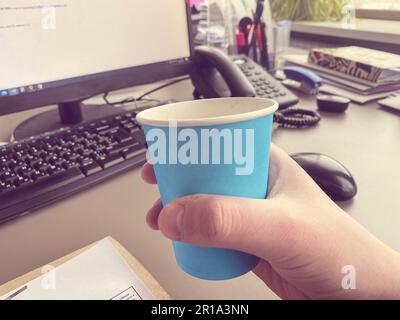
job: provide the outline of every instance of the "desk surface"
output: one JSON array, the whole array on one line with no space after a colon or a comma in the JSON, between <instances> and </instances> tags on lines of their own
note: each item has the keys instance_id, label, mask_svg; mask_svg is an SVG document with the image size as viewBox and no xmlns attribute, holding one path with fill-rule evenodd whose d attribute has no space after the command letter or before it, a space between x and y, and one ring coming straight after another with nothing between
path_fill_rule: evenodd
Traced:
<instances>
[{"instance_id":1,"label":"desk surface","mask_svg":"<svg viewBox=\"0 0 400 320\"><path fill-rule=\"evenodd\" d=\"M208 282L192 278L181 271L175 263L171 243L159 234L146 228L145 219L145 212L159 196L156 187L142 184L138 168L98 186L21 218L0 225L0 284L10 280L93 242L109 235L116 239L136 257L174 299L273 299L277 297L260 282L252 273L239 279L221 282ZM398 250L400 250L400 173L400 120L399 115L380 109L376 103L363 106L352 105L345 115L324 115L319 127L303 130L278 129L274 133L273 141L289 153L309 151L325 153L341 161L353 174L359 186L359 193L354 200L340 204L348 213L386 243ZM0 141L7 140L13 128L24 119L43 110L38 109L0 117ZM188 81L162 92L157 98L164 99L172 97L181 100L190 99L191 86ZM300 106L315 109L315 101L311 98L303 98Z\"/></svg>"}]
</instances>

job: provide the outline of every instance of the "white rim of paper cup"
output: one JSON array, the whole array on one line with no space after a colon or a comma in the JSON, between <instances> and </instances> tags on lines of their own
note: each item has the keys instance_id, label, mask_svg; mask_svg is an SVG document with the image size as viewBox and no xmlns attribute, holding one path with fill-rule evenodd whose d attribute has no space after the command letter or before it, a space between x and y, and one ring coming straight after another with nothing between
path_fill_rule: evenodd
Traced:
<instances>
[{"instance_id":1,"label":"white rim of paper cup","mask_svg":"<svg viewBox=\"0 0 400 320\"><path fill-rule=\"evenodd\" d=\"M271 99L247 97L243 98L236 98L229 98L206 99L182 102L162 106L153 108L140 112L136 118L140 124L145 125L164 127L168 127L171 121L175 121L180 126L204 126L228 124L246 121L255 119L272 114L278 109L278 103ZM192 114L198 114L195 116Z\"/></svg>"}]
</instances>

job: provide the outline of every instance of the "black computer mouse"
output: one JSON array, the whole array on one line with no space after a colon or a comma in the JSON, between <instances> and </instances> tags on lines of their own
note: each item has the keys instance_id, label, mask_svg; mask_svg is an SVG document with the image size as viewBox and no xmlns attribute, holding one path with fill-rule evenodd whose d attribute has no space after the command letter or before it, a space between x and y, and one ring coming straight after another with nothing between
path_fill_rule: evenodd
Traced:
<instances>
[{"instance_id":1,"label":"black computer mouse","mask_svg":"<svg viewBox=\"0 0 400 320\"><path fill-rule=\"evenodd\" d=\"M319 94L317 97L317 101L318 109L321 111L329 112L334 113L342 113L346 111L351 101L350 99L338 96L330 95Z\"/></svg>"},{"instance_id":2,"label":"black computer mouse","mask_svg":"<svg viewBox=\"0 0 400 320\"><path fill-rule=\"evenodd\" d=\"M352 175L347 168L346 168L338 161L326 155L313 153L300 153L292 155L292 157L313 179L330 198L335 201L345 201L354 197L357 192L357 185Z\"/></svg>"}]
</instances>

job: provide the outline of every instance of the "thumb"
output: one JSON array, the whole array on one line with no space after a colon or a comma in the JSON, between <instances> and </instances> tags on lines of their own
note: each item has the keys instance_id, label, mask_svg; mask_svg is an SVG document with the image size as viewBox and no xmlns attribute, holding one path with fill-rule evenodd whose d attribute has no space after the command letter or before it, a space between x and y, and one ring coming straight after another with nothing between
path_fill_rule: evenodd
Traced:
<instances>
[{"instance_id":1,"label":"thumb","mask_svg":"<svg viewBox=\"0 0 400 320\"><path fill-rule=\"evenodd\" d=\"M287 247L294 244L290 239L295 235L290 231L293 229L294 223L286 212L285 206L280 203L285 200L274 199L270 200L262 200L206 195L194 195L182 198L168 204L161 212L159 218L159 227L163 234L170 239L201 246L227 248L234 249L252 254L268 260L276 258L283 253Z\"/></svg>"}]
</instances>

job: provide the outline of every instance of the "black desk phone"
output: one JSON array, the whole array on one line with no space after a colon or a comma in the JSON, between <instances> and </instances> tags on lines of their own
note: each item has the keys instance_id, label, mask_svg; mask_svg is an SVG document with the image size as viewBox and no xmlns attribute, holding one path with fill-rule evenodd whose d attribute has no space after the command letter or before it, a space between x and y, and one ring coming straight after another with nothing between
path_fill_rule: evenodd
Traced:
<instances>
[{"instance_id":1,"label":"black desk phone","mask_svg":"<svg viewBox=\"0 0 400 320\"><path fill-rule=\"evenodd\" d=\"M255 96L273 99L279 103L280 109L286 108L298 103L299 99L291 92L259 65L245 55L237 55L229 56L215 48L204 46L200 46L195 49L194 61L195 59L195 68L191 76L195 90L194 94L195 98L199 98L242 97L255 97Z\"/></svg>"}]
</instances>

